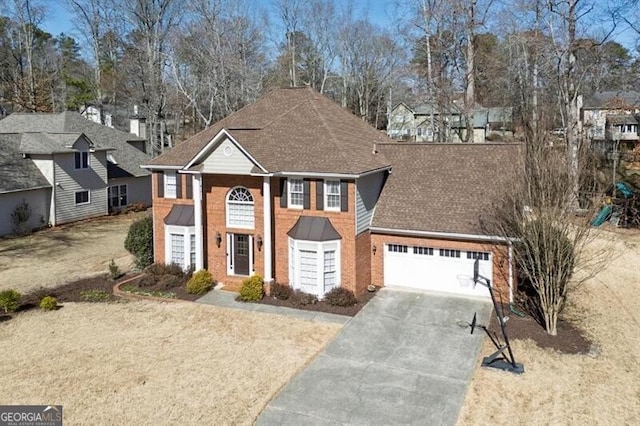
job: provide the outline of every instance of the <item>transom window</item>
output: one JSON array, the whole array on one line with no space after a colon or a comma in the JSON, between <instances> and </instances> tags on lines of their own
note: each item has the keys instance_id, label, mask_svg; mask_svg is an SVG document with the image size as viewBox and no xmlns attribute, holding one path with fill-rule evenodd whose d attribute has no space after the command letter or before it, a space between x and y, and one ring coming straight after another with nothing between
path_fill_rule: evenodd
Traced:
<instances>
[{"instance_id":1,"label":"transom window","mask_svg":"<svg viewBox=\"0 0 640 426\"><path fill-rule=\"evenodd\" d=\"M427 255L433 256L434 254L434 249L429 247L424 247L417 246L413 247L413 252L414 254Z\"/></svg>"},{"instance_id":2,"label":"transom window","mask_svg":"<svg viewBox=\"0 0 640 426\"><path fill-rule=\"evenodd\" d=\"M303 179L288 179L288 190L289 198L288 207L295 207L304 208L304 183Z\"/></svg>"},{"instance_id":3,"label":"transom window","mask_svg":"<svg viewBox=\"0 0 640 426\"><path fill-rule=\"evenodd\" d=\"M235 187L229 193L227 199L227 226L231 227L249 229L253 229L255 225L254 212L254 199L251 193L247 188L241 187Z\"/></svg>"},{"instance_id":4,"label":"transom window","mask_svg":"<svg viewBox=\"0 0 640 426\"><path fill-rule=\"evenodd\" d=\"M164 185L165 183L164 194L164 198L176 198L177 190L177 178L175 172L165 172Z\"/></svg>"},{"instance_id":5,"label":"transom window","mask_svg":"<svg viewBox=\"0 0 640 426\"><path fill-rule=\"evenodd\" d=\"M488 261L489 259L489 253L485 252L482 252L468 251L466 255L468 260L469 259L479 259L483 261Z\"/></svg>"},{"instance_id":6,"label":"transom window","mask_svg":"<svg viewBox=\"0 0 640 426\"><path fill-rule=\"evenodd\" d=\"M75 152L74 155L75 169L85 169L89 168L89 152L87 151L82 151L78 152Z\"/></svg>"},{"instance_id":7,"label":"transom window","mask_svg":"<svg viewBox=\"0 0 640 426\"><path fill-rule=\"evenodd\" d=\"M460 258L461 252L460 250L443 249L439 249L439 254L442 258L443 257Z\"/></svg>"},{"instance_id":8,"label":"transom window","mask_svg":"<svg viewBox=\"0 0 640 426\"><path fill-rule=\"evenodd\" d=\"M334 180L328 180L324 182L325 188L325 206L326 210L334 210L339 211L341 206L340 205L340 181Z\"/></svg>"},{"instance_id":9,"label":"transom window","mask_svg":"<svg viewBox=\"0 0 640 426\"><path fill-rule=\"evenodd\" d=\"M80 191L75 193L75 204L77 205L84 204L88 204L90 201L89 190L84 190L86 191Z\"/></svg>"},{"instance_id":10,"label":"transom window","mask_svg":"<svg viewBox=\"0 0 640 426\"><path fill-rule=\"evenodd\" d=\"M388 251L390 252L407 253L408 251L408 246L404 245L390 244L388 246Z\"/></svg>"}]
</instances>

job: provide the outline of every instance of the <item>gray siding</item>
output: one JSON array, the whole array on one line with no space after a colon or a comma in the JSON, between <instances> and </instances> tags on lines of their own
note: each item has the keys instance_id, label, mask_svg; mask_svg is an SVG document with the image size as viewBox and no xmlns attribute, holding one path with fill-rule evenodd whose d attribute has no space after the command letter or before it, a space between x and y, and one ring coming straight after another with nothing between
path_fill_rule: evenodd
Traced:
<instances>
[{"instance_id":1,"label":"gray siding","mask_svg":"<svg viewBox=\"0 0 640 426\"><path fill-rule=\"evenodd\" d=\"M13 234L13 225L11 215L14 210L24 199L31 208L31 216L28 222L30 230L46 226L49 222L49 216L51 196L51 188L40 189L16 192L0 194L0 236Z\"/></svg>"},{"instance_id":2,"label":"gray siding","mask_svg":"<svg viewBox=\"0 0 640 426\"><path fill-rule=\"evenodd\" d=\"M74 153L54 154L55 171L55 208L56 214L55 225L108 214L107 191L107 166L106 153L102 151L90 153L90 167L86 169L75 170ZM88 204L75 205L75 192L89 189L90 199ZM86 149L85 141L79 140L73 148Z\"/></svg>"},{"instance_id":3,"label":"gray siding","mask_svg":"<svg viewBox=\"0 0 640 426\"><path fill-rule=\"evenodd\" d=\"M359 234L369 228L374 209L380 194L386 173L386 171L371 174L356 180L356 234Z\"/></svg>"},{"instance_id":4,"label":"gray siding","mask_svg":"<svg viewBox=\"0 0 640 426\"><path fill-rule=\"evenodd\" d=\"M218 145L204 161L204 165L203 172L208 173L235 174L240 174L244 175L250 173L254 165L234 144L226 139Z\"/></svg>"},{"instance_id":5,"label":"gray siding","mask_svg":"<svg viewBox=\"0 0 640 426\"><path fill-rule=\"evenodd\" d=\"M127 204L139 203L143 203L148 206L150 206L152 202L151 176L149 176L109 179L108 186L123 185L127 185Z\"/></svg>"}]
</instances>

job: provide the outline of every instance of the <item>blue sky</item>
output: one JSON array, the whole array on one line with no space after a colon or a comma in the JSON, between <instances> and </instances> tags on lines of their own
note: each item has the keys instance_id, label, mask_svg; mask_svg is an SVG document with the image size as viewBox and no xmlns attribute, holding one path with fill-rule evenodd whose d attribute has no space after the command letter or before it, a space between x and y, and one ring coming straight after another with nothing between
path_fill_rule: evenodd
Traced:
<instances>
[{"instance_id":1,"label":"blue sky","mask_svg":"<svg viewBox=\"0 0 640 426\"><path fill-rule=\"evenodd\" d=\"M72 36L78 39L78 35L75 30L62 0L45 0L48 10L46 18L42 25L43 29L55 36L63 32ZM374 23L383 27L392 27L390 16L392 15L395 9L395 5L399 0L353 0L356 10L356 15L367 16ZM614 34L613 38L629 49L632 54L634 54L636 42L639 36L630 30L619 29ZM269 4L273 0L253 0L260 4Z\"/></svg>"}]
</instances>

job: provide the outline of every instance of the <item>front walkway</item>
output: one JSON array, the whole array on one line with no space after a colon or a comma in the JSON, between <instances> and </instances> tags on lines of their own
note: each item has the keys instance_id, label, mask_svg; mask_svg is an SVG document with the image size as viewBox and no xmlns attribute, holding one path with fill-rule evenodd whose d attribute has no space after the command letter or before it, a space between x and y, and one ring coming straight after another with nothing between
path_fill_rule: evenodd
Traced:
<instances>
[{"instance_id":1,"label":"front walkway","mask_svg":"<svg viewBox=\"0 0 640 426\"><path fill-rule=\"evenodd\" d=\"M467 326L476 311L479 323L488 323L492 307L489 300L435 294L382 289L341 331L338 335L310 365L293 379L265 409L257 421L257 425L391 425L395 424L450 425L456 422L478 355L484 335L479 329L473 336Z\"/></svg>"},{"instance_id":2,"label":"front walkway","mask_svg":"<svg viewBox=\"0 0 640 426\"><path fill-rule=\"evenodd\" d=\"M327 313L301 310L262 304L258 303L251 303L239 302L235 300L238 296L237 292L215 289L199 299L196 302L229 308L245 310L282 315L318 322L326 322L342 324L346 324L352 317Z\"/></svg>"}]
</instances>

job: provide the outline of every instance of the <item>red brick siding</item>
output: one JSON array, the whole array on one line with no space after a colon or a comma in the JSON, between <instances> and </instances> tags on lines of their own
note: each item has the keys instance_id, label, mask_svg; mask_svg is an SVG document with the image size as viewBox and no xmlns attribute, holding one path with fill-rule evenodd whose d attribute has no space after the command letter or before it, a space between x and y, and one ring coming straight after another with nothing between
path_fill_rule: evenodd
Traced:
<instances>
[{"instance_id":1,"label":"red brick siding","mask_svg":"<svg viewBox=\"0 0 640 426\"><path fill-rule=\"evenodd\" d=\"M173 205L180 204L189 205L193 205L193 200L189 200L184 198L180 199L162 198L158 197L158 176L163 172L153 172L152 177L152 199L154 242L154 259L156 263L165 263L165 242L164 219L169 213ZM190 175L178 175L178 179L182 176L177 182L182 184L183 197L186 197L186 178L191 179Z\"/></svg>"},{"instance_id":2,"label":"red brick siding","mask_svg":"<svg viewBox=\"0 0 640 426\"><path fill-rule=\"evenodd\" d=\"M503 245L437 239L417 237L395 236L379 234L371 234L371 247L376 246L376 252L371 259L371 280L373 284L381 286L384 282L383 277L384 268L383 266L384 244L425 245L436 248L467 250L478 251L487 251L492 253L493 261L493 272L492 283L498 288L503 300L508 301L509 294L508 281L509 272L508 263L508 251L507 246Z\"/></svg>"},{"instance_id":3,"label":"red brick siding","mask_svg":"<svg viewBox=\"0 0 640 426\"><path fill-rule=\"evenodd\" d=\"M363 293L366 289L366 287L372 283L371 277L372 267L372 254L371 235L369 231L364 231L356 237L356 294L358 295Z\"/></svg>"},{"instance_id":4,"label":"red brick siding","mask_svg":"<svg viewBox=\"0 0 640 426\"><path fill-rule=\"evenodd\" d=\"M276 282L288 284L289 258L288 232L295 224L300 216L327 217L342 238L340 242L341 270L341 286L357 293L355 226L355 181L348 182L348 192L349 208L348 212L333 212L321 210L316 210L316 183L313 178L310 183L310 209L292 209L280 207L280 179L274 178L272 182L272 188L274 212L274 229L275 243L273 248L275 257L274 273Z\"/></svg>"}]
</instances>

